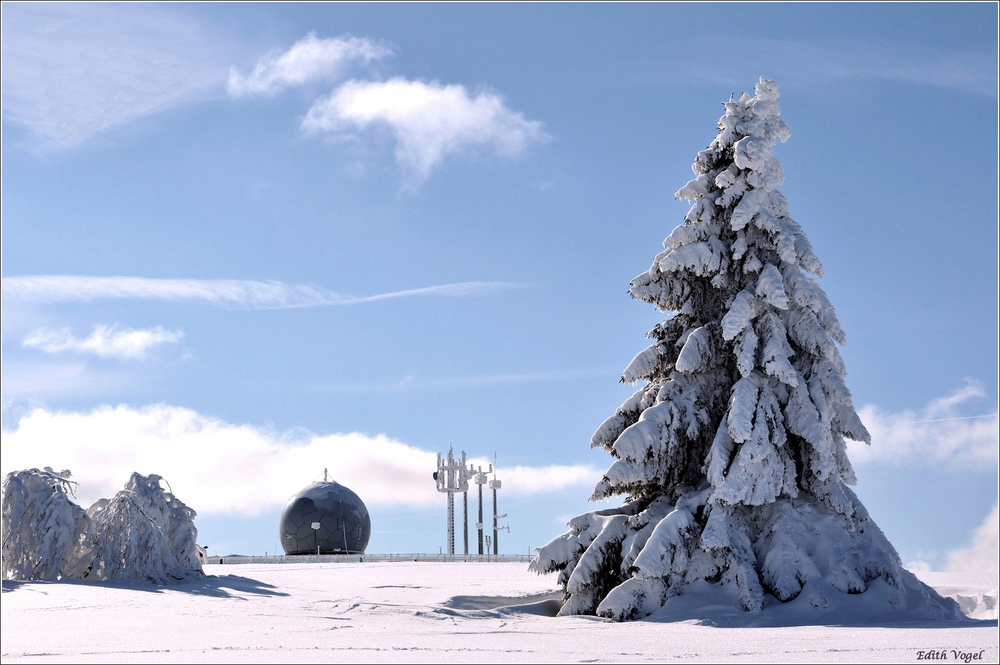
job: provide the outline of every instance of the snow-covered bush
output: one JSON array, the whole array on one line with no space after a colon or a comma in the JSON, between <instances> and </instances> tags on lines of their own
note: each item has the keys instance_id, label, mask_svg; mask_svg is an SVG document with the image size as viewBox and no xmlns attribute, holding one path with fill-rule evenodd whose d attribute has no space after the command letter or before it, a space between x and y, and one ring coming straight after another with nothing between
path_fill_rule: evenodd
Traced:
<instances>
[{"instance_id":1,"label":"snow-covered bush","mask_svg":"<svg viewBox=\"0 0 1000 665\"><path fill-rule=\"evenodd\" d=\"M161 477L154 474L147 476L133 473L125 488L109 500L103 500L91 508L95 536L94 557L94 574L98 579L111 580L144 579L157 584L167 584L204 578L201 560L198 556L195 540L198 533L192 521L197 513L160 486Z\"/></svg>"},{"instance_id":2,"label":"snow-covered bush","mask_svg":"<svg viewBox=\"0 0 1000 665\"><path fill-rule=\"evenodd\" d=\"M3 480L2 533L2 568L4 580L54 580L65 577L82 579L90 575L92 530L90 521L85 511L70 500L74 484L69 471L56 472L47 466L44 470L34 469L9 472Z\"/></svg>"},{"instance_id":3,"label":"snow-covered bush","mask_svg":"<svg viewBox=\"0 0 1000 665\"><path fill-rule=\"evenodd\" d=\"M777 84L761 78L754 95L726 102L717 137L694 161L695 177L675 195L693 202L683 224L674 229L649 269L632 280L629 294L671 314L646 335L654 342L632 360L621 377L625 383L645 382L593 435L591 447L607 450L615 461L594 489L592 501L625 495L624 506L584 514L569 521L569 531L541 548L530 566L538 573L558 572L566 595L561 614L595 614L619 620L648 616L693 584L737 595L745 610L759 611L766 603L804 598L815 607L824 607L830 593L862 594L877 579L889 587L881 596L894 608L920 604L930 616L955 617L955 609L902 568L899 557L849 487L856 479L847 457L845 439L871 443L844 382L846 370L838 349L846 340L830 301L813 276L822 277L823 269L801 227L788 214L788 200L775 188L785 176L771 148L790 134L779 114Z\"/></svg>"},{"instance_id":4,"label":"snow-covered bush","mask_svg":"<svg viewBox=\"0 0 1000 665\"><path fill-rule=\"evenodd\" d=\"M196 543L197 531L193 523L196 513L159 485L162 479L156 475L144 476L134 473L124 489L110 499L100 499L87 512L69 499L72 489L69 470L57 474L47 467L43 472L36 469L13 472L6 476L3 487L3 574L6 579L26 580L70 578L89 578L99 580L146 580L160 585L201 579L204 575Z\"/></svg>"}]
</instances>

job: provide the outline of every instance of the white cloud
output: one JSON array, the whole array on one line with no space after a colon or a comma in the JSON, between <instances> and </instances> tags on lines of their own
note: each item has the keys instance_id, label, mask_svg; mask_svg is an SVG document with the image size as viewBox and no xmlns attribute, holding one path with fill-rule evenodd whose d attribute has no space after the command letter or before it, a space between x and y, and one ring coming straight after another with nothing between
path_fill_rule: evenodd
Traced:
<instances>
[{"instance_id":1,"label":"white cloud","mask_svg":"<svg viewBox=\"0 0 1000 665\"><path fill-rule=\"evenodd\" d=\"M58 148L76 144L99 131L212 94L221 94L232 53L224 55L220 35L206 36L199 25L178 13L159 6L140 4L4 3L2 9L2 85L4 117L29 128L46 148Z\"/></svg>"},{"instance_id":2,"label":"white cloud","mask_svg":"<svg viewBox=\"0 0 1000 665\"><path fill-rule=\"evenodd\" d=\"M137 409L126 406L102 407L89 412L52 412L38 408L21 417L15 429L3 432L2 473L21 468L49 466L72 469L80 503L85 506L120 489L133 471L159 474L168 480L177 496L199 512L253 514L284 504L288 497L329 469L332 478L350 487L370 506L436 507L442 502L431 475L436 467L436 452L422 450L382 435L282 433L246 425L235 425L177 406L155 405ZM549 492L576 485L592 485L600 478L600 471L591 467L553 465L542 467L521 466L500 470L504 494L512 497ZM489 460L476 458L472 463L486 465Z\"/></svg>"},{"instance_id":3,"label":"white cloud","mask_svg":"<svg viewBox=\"0 0 1000 665\"><path fill-rule=\"evenodd\" d=\"M420 186L447 157L489 150L503 158L514 158L522 155L530 144L545 141L551 138L543 131L541 122L528 120L521 113L510 110L498 94L484 91L473 96L461 85L442 85L436 82L426 83L397 77L387 81L347 81L328 96L316 101L302 122L302 129L309 134L328 133L338 139L359 139L361 133L371 129L388 129L395 141L395 158L403 170L409 187Z\"/></svg>"},{"instance_id":4,"label":"white cloud","mask_svg":"<svg viewBox=\"0 0 1000 665\"><path fill-rule=\"evenodd\" d=\"M932 400L920 411L905 410L897 413L888 412L874 405L867 405L859 410L859 414L872 436L872 446L848 441L849 458L856 463L880 462L901 466L945 465L952 467L980 467L984 465L996 466L998 459L998 440L1000 436L1000 420L996 406L990 413L979 416L967 416L959 409L972 401L984 398L986 394L978 384L971 382L945 397Z\"/></svg>"},{"instance_id":5,"label":"white cloud","mask_svg":"<svg viewBox=\"0 0 1000 665\"><path fill-rule=\"evenodd\" d=\"M230 96L237 97L258 95L274 96L284 89L315 81L330 81L340 76L351 62L360 61L367 63L390 55L394 52L389 46L371 39L346 36L336 38L320 39L312 32L284 52L275 50L261 57L250 75L243 75L235 67L231 68L227 89Z\"/></svg>"},{"instance_id":6,"label":"white cloud","mask_svg":"<svg viewBox=\"0 0 1000 665\"><path fill-rule=\"evenodd\" d=\"M148 351L154 347L164 344L177 343L183 336L183 331L169 331L159 326L151 329L139 329L123 328L115 324L110 326L101 324L96 326L90 336L83 339L77 339L69 328L58 330L40 329L27 336L22 342L23 347L34 348L49 354L57 354L67 352L91 354L104 358L115 358L128 360L145 358Z\"/></svg>"},{"instance_id":7,"label":"white cloud","mask_svg":"<svg viewBox=\"0 0 1000 665\"><path fill-rule=\"evenodd\" d=\"M316 285L287 284L276 281L237 280L159 279L136 277L105 277L46 275L38 276L5 277L2 281L3 298L21 302L48 303L86 301L98 299L141 299L175 301L199 301L213 305L257 309L292 308L357 304L402 297L419 296L467 297L488 295L526 286L509 282L462 282L389 292L367 296L347 296Z\"/></svg>"},{"instance_id":8,"label":"white cloud","mask_svg":"<svg viewBox=\"0 0 1000 665\"><path fill-rule=\"evenodd\" d=\"M947 572L965 572L990 573L995 577L998 573L998 561L1000 561L1000 510L996 502L991 511L977 529L973 533L970 544L966 547L952 550L948 553L946 568Z\"/></svg>"}]
</instances>

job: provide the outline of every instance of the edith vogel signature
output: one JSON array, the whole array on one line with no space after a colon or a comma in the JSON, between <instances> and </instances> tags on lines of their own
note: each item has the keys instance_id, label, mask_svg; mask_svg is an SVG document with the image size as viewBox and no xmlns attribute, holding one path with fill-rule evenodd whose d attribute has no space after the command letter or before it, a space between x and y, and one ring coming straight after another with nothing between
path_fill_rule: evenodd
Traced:
<instances>
[{"instance_id":1,"label":"edith vogel signature","mask_svg":"<svg viewBox=\"0 0 1000 665\"><path fill-rule=\"evenodd\" d=\"M922 650L917 652L917 660L949 660L949 655L951 659L963 661L965 663L969 663L982 660L985 649L975 652L966 652L954 649L948 650Z\"/></svg>"}]
</instances>

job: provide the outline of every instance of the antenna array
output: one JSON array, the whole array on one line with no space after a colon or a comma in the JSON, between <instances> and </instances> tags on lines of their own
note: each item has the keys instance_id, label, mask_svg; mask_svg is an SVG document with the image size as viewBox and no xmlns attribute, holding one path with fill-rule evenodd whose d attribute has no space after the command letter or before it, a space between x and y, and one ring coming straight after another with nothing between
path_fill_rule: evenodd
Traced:
<instances>
[{"instance_id":1,"label":"antenna array","mask_svg":"<svg viewBox=\"0 0 1000 665\"><path fill-rule=\"evenodd\" d=\"M488 485L493 492L493 534L492 543L494 554L498 553L497 535L499 530L509 531L509 526L498 527L498 519L507 517L506 513L501 515L497 514L497 491L501 486L501 481L496 478L495 466L490 464L485 473L481 467L475 468L467 462L466 452L462 450L460 459L455 458L453 449L450 445L447 455L438 454L437 469L433 475L439 492L447 493L447 532L448 554L455 554L454 494L460 491L463 495L463 526L464 554L469 555L468 520L468 492L470 480L478 487L478 521L475 525L478 532L478 555L484 555L483 485ZM491 472L494 476L492 480L487 477ZM490 539L486 538L488 549L490 545Z\"/></svg>"}]
</instances>

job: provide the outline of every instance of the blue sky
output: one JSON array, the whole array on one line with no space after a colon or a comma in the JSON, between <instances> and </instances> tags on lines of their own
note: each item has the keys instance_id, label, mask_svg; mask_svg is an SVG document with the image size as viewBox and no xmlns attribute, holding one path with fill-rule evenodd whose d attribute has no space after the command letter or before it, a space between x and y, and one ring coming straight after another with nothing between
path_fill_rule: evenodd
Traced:
<instances>
[{"instance_id":1,"label":"blue sky","mask_svg":"<svg viewBox=\"0 0 1000 665\"><path fill-rule=\"evenodd\" d=\"M433 455L452 444L485 463L496 451L511 531L501 535L502 551L525 552L559 534L567 517L590 508L585 498L611 459L588 446L591 433L634 389L616 381L662 314L627 297L628 280L646 268L687 208L672 196L690 177L693 157L712 140L725 98L751 89L760 75L777 80L792 139L775 149L787 176L782 189L827 269L823 284L847 333L848 386L875 441L854 454L860 496L907 563L941 569L969 564L982 543L997 561L997 9L995 4L400 5L3 5L3 338L3 469L47 465L74 470L84 504L123 485L131 471L160 473L199 514L200 539L216 553L274 551L276 523L286 497L329 469L370 505L374 532L369 551L436 551L444 542L444 498L432 490Z\"/></svg>"}]
</instances>

